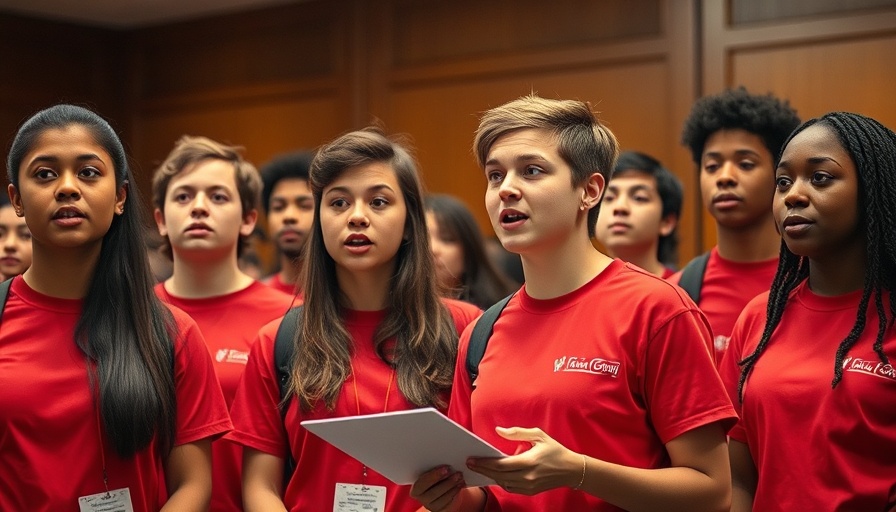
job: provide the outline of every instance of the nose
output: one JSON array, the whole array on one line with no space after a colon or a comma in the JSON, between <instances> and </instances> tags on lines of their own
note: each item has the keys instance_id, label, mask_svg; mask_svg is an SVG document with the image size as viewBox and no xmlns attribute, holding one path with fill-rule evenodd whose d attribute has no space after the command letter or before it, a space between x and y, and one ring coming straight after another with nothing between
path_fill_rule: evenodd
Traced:
<instances>
[{"instance_id":1,"label":"nose","mask_svg":"<svg viewBox=\"0 0 896 512\"><path fill-rule=\"evenodd\" d=\"M283 210L282 215L282 220L283 224L287 225L298 224L298 208L294 206L288 206Z\"/></svg>"},{"instance_id":2,"label":"nose","mask_svg":"<svg viewBox=\"0 0 896 512\"><path fill-rule=\"evenodd\" d=\"M717 171L716 176L716 180L718 188L729 188L737 185L737 170L732 162L724 162Z\"/></svg>"},{"instance_id":3,"label":"nose","mask_svg":"<svg viewBox=\"0 0 896 512\"><path fill-rule=\"evenodd\" d=\"M191 206L191 215L194 217L202 217L208 215L208 198L201 192L196 194Z\"/></svg>"},{"instance_id":4,"label":"nose","mask_svg":"<svg viewBox=\"0 0 896 512\"><path fill-rule=\"evenodd\" d=\"M787 190L783 195L783 200L786 207L790 209L807 206L809 201L808 197L805 193L803 188L799 181L795 181Z\"/></svg>"},{"instance_id":5,"label":"nose","mask_svg":"<svg viewBox=\"0 0 896 512\"><path fill-rule=\"evenodd\" d=\"M630 206L627 200L621 197L617 197L612 203L612 207L613 215L618 216L627 216L630 212Z\"/></svg>"},{"instance_id":6,"label":"nose","mask_svg":"<svg viewBox=\"0 0 896 512\"><path fill-rule=\"evenodd\" d=\"M349 225L353 227L365 227L369 225L369 221L365 211L363 203L361 202L352 207L349 218Z\"/></svg>"},{"instance_id":7,"label":"nose","mask_svg":"<svg viewBox=\"0 0 896 512\"><path fill-rule=\"evenodd\" d=\"M519 199L520 195L519 189L516 183L516 179L513 173L508 172L500 184L498 192L500 198L504 203L511 199Z\"/></svg>"},{"instance_id":8,"label":"nose","mask_svg":"<svg viewBox=\"0 0 896 512\"><path fill-rule=\"evenodd\" d=\"M63 172L57 182L58 184L56 195L56 199L60 201L64 200L68 197L75 200L80 199L80 191L77 178L73 172Z\"/></svg>"}]
</instances>

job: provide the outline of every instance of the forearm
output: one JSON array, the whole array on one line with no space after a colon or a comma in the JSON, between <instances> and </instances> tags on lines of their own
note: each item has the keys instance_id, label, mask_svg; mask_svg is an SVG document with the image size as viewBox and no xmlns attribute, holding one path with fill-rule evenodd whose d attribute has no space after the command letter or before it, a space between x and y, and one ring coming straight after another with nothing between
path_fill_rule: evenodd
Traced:
<instances>
[{"instance_id":1,"label":"forearm","mask_svg":"<svg viewBox=\"0 0 896 512\"><path fill-rule=\"evenodd\" d=\"M579 490L593 495L631 512L663 510L669 512L727 511L730 503L730 495L727 489L727 481L722 484L710 476L697 470L687 467L675 467L659 469L644 469L627 467L587 457L587 468L583 482ZM581 466L578 466L579 478L581 477Z\"/></svg>"},{"instance_id":2,"label":"forearm","mask_svg":"<svg viewBox=\"0 0 896 512\"><path fill-rule=\"evenodd\" d=\"M244 488L243 503L245 512L286 512L286 508L282 500L278 494L272 490L260 489L254 489Z\"/></svg>"},{"instance_id":3,"label":"forearm","mask_svg":"<svg viewBox=\"0 0 896 512\"><path fill-rule=\"evenodd\" d=\"M733 512L751 512L753 509L753 499L754 497L753 492L738 485L735 480L732 490L732 505L730 511Z\"/></svg>"},{"instance_id":4,"label":"forearm","mask_svg":"<svg viewBox=\"0 0 896 512\"><path fill-rule=\"evenodd\" d=\"M159 511L162 512L204 512L208 510L211 497L211 490L210 485L206 485L201 482L191 482L179 486L174 492L170 494L169 498Z\"/></svg>"}]
</instances>

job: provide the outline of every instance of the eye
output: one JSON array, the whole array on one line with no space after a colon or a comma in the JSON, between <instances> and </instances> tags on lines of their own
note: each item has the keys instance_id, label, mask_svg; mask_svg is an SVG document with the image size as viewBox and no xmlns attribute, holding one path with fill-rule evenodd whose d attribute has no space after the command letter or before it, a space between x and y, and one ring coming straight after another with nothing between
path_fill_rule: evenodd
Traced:
<instances>
[{"instance_id":1,"label":"eye","mask_svg":"<svg viewBox=\"0 0 896 512\"><path fill-rule=\"evenodd\" d=\"M812 183L818 185L826 185L830 183L834 178L833 176L828 173L824 172L815 172L812 176Z\"/></svg>"},{"instance_id":2,"label":"eye","mask_svg":"<svg viewBox=\"0 0 896 512\"><path fill-rule=\"evenodd\" d=\"M282 201L275 201L277 202L272 202L270 206L270 210L273 212L279 212L284 210L286 206L286 203Z\"/></svg>"},{"instance_id":3,"label":"eye","mask_svg":"<svg viewBox=\"0 0 896 512\"><path fill-rule=\"evenodd\" d=\"M86 178L96 178L102 175L100 171L94 167L87 166L83 168L79 171L79 175Z\"/></svg>"},{"instance_id":4,"label":"eye","mask_svg":"<svg viewBox=\"0 0 896 512\"><path fill-rule=\"evenodd\" d=\"M530 165L525 168L523 174L526 176L536 176L540 174L544 173L544 170L538 166Z\"/></svg>"},{"instance_id":5,"label":"eye","mask_svg":"<svg viewBox=\"0 0 896 512\"><path fill-rule=\"evenodd\" d=\"M612 193L608 192L604 195L602 202L607 203L614 201L616 199L616 195Z\"/></svg>"},{"instance_id":6,"label":"eye","mask_svg":"<svg viewBox=\"0 0 896 512\"><path fill-rule=\"evenodd\" d=\"M752 170L756 167L756 163L748 160L743 161L739 162L739 167L744 170Z\"/></svg>"},{"instance_id":7,"label":"eye","mask_svg":"<svg viewBox=\"0 0 896 512\"><path fill-rule=\"evenodd\" d=\"M388 206L389 202L388 200L382 197L376 197L369 203L375 208L376 208L380 209L385 207Z\"/></svg>"},{"instance_id":8,"label":"eye","mask_svg":"<svg viewBox=\"0 0 896 512\"><path fill-rule=\"evenodd\" d=\"M776 187L779 192L786 191L792 185L792 181L789 177L785 176L778 176L775 180Z\"/></svg>"},{"instance_id":9,"label":"eye","mask_svg":"<svg viewBox=\"0 0 896 512\"><path fill-rule=\"evenodd\" d=\"M190 199L190 195L188 193L184 192L179 192L174 195L173 198L174 201L181 204L187 203Z\"/></svg>"},{"instance_id":10,"label":"eye","mask_svg":"<svg viewBox=\"0 0 896 512\"><path fill-rule=\"evenodd\" d=\"M486 170L486 178L489 183L499 183L503 178L503 174L499 169Z\"/></svg>"},{"instance_id":11,"label":"eye","mask_svg":"<svg viewBox=\"0 0 896 512\"><path fill-rule=\"evenodd\" d=\"M708 162L703 165L703 172L710 174L714 173L719 167L718 163L712 162Z\"/></svg>"},{"instance_id":12,"label":"eye","mask_svg":"<svg viewBox=\"0 0 896 512\"><path fill-rule=\"evenodd\" d=\"M42 180L48 180L57 177L56 171L48 168L42 167L43 168L38 168L34 174L35 177Z\"/></svg>"},{"instance_id":13,"label":"eye","mask_svg":"<svg viewBox=\"0 0 896 512\"><path fill-rule=\"evenodd\" d=\"M333 199L330 203L330 206L335 208L338 209L343 209L347 207L349 203L343 198L335 198L337 199Z\"/></svg>"},{"instance_id":14,"label":"eye","mask_svg":"<svg viewBox=\"0 0 896 512\"><path fill-rule=\"evenodd\" d=\"M642 203L650 203L651 201L651 197L643 194L639 194L632 197L635 202Z\"/></svg>"},{"instance_id":15,"label":"eye","mask_svg":"<svg viewBox=\"0 0 896 512\"><path fill-rule=\"evenodd\" d=\"M30 232L27 228L19 231L19 238L20 238L24 241L30 241L32 237Z\"/></svg>"},{"instance_id":16,"label":"eye","mask_svg":"<svg viewBox=\"0 0 896 512\"><path fill-rule=\"evenodd\" d=\"M224 203L229 201L229 196L223 193L218 192L212 194L211 198L214 202L219 203Z\"/></svg>"}]
</instances>

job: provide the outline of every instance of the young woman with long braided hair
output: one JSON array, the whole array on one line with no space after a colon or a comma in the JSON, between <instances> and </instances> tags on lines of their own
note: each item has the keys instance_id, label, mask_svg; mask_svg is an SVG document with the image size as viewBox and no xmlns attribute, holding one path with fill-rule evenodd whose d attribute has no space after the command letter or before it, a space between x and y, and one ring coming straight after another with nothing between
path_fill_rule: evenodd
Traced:
<instances>
[{"instance_id":1,"label":"young woman with long braided hair","mask_svg":"<svg viewBox=\"0 0 896 512\"><path fill-rule=\"evenodd\" d=\"M786 142L777 166L774 217L783 239L778 269L770 292L751 301L739 319L720 371L742 418L729 435L734 495L732 511L761 510L893 510L896 505L896 428L896 372L890 362L896 355L895 306L890 297L896 283L896 231L890 217L896 209L896 133L874 120L854 113L834 112L800 125Z\"/></svg>"}]
</instances>

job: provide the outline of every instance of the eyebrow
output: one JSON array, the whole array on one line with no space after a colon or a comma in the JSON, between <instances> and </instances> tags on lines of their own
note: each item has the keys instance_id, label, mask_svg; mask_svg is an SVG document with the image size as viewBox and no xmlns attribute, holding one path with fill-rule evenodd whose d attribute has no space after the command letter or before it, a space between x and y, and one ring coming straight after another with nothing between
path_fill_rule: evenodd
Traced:
<instances>
[{"instance_id":1,"label":"eyebrow","mask_svg":"<svg viewBox=\"0 0 896 512\"><path fill-rule=\"evenodd\" d=\"M365 191L365 193L377 192L382 190L386 190L394 193L394 189L386 184L378 184L367 188ZM328 190L325 195L330 195L330 194L339 192L342 193L350 194L351 192L347 186L340 186L338 187L334 187Z\"/></svg>"},{"instance_id":2,"label":"eyebrow","mask_svg":"<svg viewBox=\"0 0 896 512\"><path fill-rule=\"evenodd\" d=\"M739 149L734 151L734 156L749 156L760 157L760 154L758 152L748 149ZM710 157L713 158L718 158L722 157L722 152L708 152L704 154L704 158Z\"/></svg>"},{"instance_id":3,"label":"eyebrow","mask_svg":"<svg viewBox=\"0 0 896 512\"><path fill-rule=\"evenodd\" d=\"M229 193L233 193L233 190L223 185L217 184L207 187L198 187L193 185L185 184L179 184L171 189L172 192L182 190L194 191L198 189L217 191L222 190Z\"/></svg>"},{"instance_id":4,"label":"eyebrow","mask_svg":"<svg viewBox=\"0 0 896 512\"><path fill-rule=\"evenodd\" d=\"M514 157L513 160L515 162L531 162L535 161L540 162L547 162L548 160L543 156L539 154L524 154ZM495 165L499 164L499 160L496 158L489 158L485 163L486 166L491 165Z\"/></svg>"},{"instance_id":5,"label":"eyebrow","mask_svg":"<svg viewBox=\"0 0 896 512\"><path fill-rule=\"evenodd\" d=\"M644 191L649 192L653 190L653 188L645 184L637 184L627 187L625 190L628 192L633 192ZM607 188L612 191L617 192L621 190L621 188L619 185L615 185L611 182Z\"/></svg>"},{"instance_id":6,"label":"eyebrow","mask_svg":"<svg viewBox=\"0 0 896 512\"><path fill-rule=\"evenodd\" d=\"M843 166L836 160L830 157L811 157L806 160L808 164L816 165L831 162L835 164L839 167ZM792 165L787 161L783 160L779 162L777 168L787 168L789 169Z\"/></svg>"},{"instance_id":7,"label":"eyebrow","mask_svg":"<svg viewBox=\"0 0 896 512\"><path fill-rule=\"evenodd\" d=\"M60 161L59 157L52 155L38 155L32 159L30 163L41 163L45 162L50 163L56 163ZM80 162L86 161L97 160L104 163L106 162L98 155L94 154L83 154L76 157L76 160Z\"/></svg>"}]
</instances>

